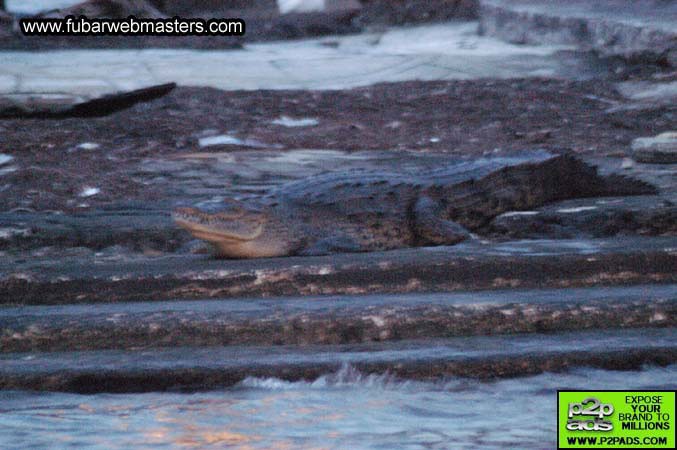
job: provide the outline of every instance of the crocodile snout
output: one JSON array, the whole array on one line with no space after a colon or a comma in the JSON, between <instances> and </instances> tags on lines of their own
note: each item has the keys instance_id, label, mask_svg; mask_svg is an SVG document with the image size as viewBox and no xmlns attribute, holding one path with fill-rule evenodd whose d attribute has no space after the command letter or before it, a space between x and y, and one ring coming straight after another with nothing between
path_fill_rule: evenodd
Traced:
<instances>
[{"instance_id":1,"label":"crocodile snout","mask_svg":"<svg viewBox=\"0 0 677 450\"><path fill-rule=\"evenodd\" d=\"M180 226L184 228L200 239L204 239L211 242L219 242L223 240L236 240L247 241L255 239L260 236L267 221L262 214L249 214L242 209L233 213L228 212L210 213L203 212L195 208L185 208L177 208L172 215L173 220Z\"/></svg>"}]
</instances>

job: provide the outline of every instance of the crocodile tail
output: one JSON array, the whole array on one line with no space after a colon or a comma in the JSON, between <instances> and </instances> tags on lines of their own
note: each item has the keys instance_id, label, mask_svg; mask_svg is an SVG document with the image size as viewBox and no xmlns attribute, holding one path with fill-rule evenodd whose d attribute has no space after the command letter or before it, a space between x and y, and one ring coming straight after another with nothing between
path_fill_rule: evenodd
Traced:
<instances>
[{"instance_id":1,"label":"crocodile tail","mask_svg":"<svg viewBox=\"0 0 677 450\"><path fill-rule=\"evenodd\" d=\"M596 167L588 164L571 152L564 152L549 161L544 166L550 175L548 180L543 182L551 188L550 201L561 200L571 198L617 196L640 195L652 195L657 193L657 189L649 183L629 176L618 174L600 175Z\"/></svg>"},{"instance_id":2,"label":"crocodile tail","mask_svg":"<svg viewBox=\"0 0 677 450\"><path fill-rule=\"evenodd\" d=\"M639 195L654 195L658 193L657 188L651 184L642 180L628 176L619 174L611 174L603 177L602 176L603 182L600 187L599 196L616 196Z\"/></svg>"}]
</instances>

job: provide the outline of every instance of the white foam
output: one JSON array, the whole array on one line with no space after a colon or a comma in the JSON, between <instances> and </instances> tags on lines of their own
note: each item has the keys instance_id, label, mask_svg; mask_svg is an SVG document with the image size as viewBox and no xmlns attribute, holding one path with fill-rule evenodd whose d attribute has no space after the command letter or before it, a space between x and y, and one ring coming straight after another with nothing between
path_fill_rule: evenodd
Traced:
<instances>
[{"instance_id":1,"label":"white foam","mask_svg":"<svg viewBox=\"0 0 677 450\"><path fill-rule=\"evenodd\" d=\"M238 145L252 147L266 147L266 145L262 143L255 140L249 139L242 140L238 138L232 136L226 135L218 135L216 136L212 136L201 138L199 139L198 143L200 147L204 147L218 145Z\"/></svg>"},{"instance_id":2,"label":"white foam","mask_svg":"<svg viewBox=\"0 0 677 450\"><path fill-rule=\"evenodd\" d=\"M1 169L0 170L0 176L17 171L19 169L15 166L8 166Z\"/></svg>"},{"instance_id":3,"label":"white foam","mask_svg":"<svg viewBox=\"0 0 677 450\"><path fill-rule=\"evenodd\" d=\"M80 144L76 147L79 149L86 150L94 150L99 148L101 146L97 143L89 142L85 142Z\"/></svg>"},{"instance_id":4,"label":"white foam","mask_svg":"<svg viewBox=\"0 0 677 450\"><path fill-rule=\"evenodd\" d=\"M287 127L300 127L315 126L320 122L314 118L308 118L296 119L283 115L273 121L272 123L277 125L281 125Z\"/></svg>"},{"instance_id":5,"label":"white foam","mask_svg":"<svg viewBox=\"0 0 677 450\"><path fill-rule=\"evenodd\" d=\"M242 387L272 390L283 390L326 389L351 387L401 389L409 389L417 383L406 380L399 380L387 373L381 374L373 374L365 375L349 364L343 364L336 372L321 376L313 381L296 381L292 382L276 378L247 377L238 384Z\"/></svg>"},{"instance_id":6,"label":"white foam","mask_svg":"<svg viewBox=\"0 0 677 450\"><path fill-rule=\"evenodd\" d=\"M558 209L557 212L562 213L576 213L580 212L593 210L598 209L596 206L584 206L582 207L578 207L568 208Z\"/></svg>"},{"instance_id":7,"label":"white foam","mask_svg":"<svg viewBox=\"0 0 677 450\"><path fill-rule=\"evenodd\" d=\"M0 153L0 165L3 165L14 159L14 157L10 155Z\"/></svg>"},{"instance_id":8,"label":"white foam","mask_svg":"<svg viewBox=\"0 0 677 450\"><path fill-rule=\"evenodd\" d=\"M81 197L89 197L97 194L100 193L100 189L95 187L93 187L85 186L78 195Z\"/></svg>"},{"instance_id":9,"label":"white foam","mask_svg":"<svg viewBox=\"0 0 677 450\"><path fill-rule=\"evenodd\" d=\"M502 214L503 217L522 216L531 216L536 215L539 213L536 211L511 211L513 212L509 212Z\"/></svg>"},{"instance_id":10,"label":"white foam","mask_svg":"<svg viewBox=\"0 0 677 450\"><path fill-rule=\"evenodd\" d=\"M12 238L16 236L21 236L23 237L31 235L30 229L24 228L6 227L8 228L0 228L0 239L8 239Z\"/></svg>"}]
</instances>

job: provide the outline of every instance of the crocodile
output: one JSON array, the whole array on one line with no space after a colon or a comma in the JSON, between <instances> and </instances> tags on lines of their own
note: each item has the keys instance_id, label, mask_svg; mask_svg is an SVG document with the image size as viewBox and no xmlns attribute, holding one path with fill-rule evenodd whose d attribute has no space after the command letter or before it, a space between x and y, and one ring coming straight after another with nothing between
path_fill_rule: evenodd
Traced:
<instances>
[{"instance_id":1,"label":"crocodile","mask_svg":"<svg viewBox=\"0 0 677 450\"><path fill-rule=\"evenodd\" d=\"M232 201L236 204L217 212L205 212L195 208L177 208L172 215L175 222L196 237L212 244L218 257L246 258L328 254L338 252L369 252L421 246L452 245L467 239L497 216L508 211L527 210L560 200L589 197L654 194L657 189L643 181L615 174L604 176L570 152L529 151L500 157L480 158L417 174L364 170L330 172L283 185L268 194L243 201Z\"/></svg>"}]
</instances>

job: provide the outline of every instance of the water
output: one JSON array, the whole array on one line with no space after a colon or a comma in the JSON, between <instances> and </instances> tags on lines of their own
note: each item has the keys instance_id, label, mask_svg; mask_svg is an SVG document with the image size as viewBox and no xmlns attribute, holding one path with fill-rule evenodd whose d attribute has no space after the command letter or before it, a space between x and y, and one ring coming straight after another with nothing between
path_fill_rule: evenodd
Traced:
<instances>
[{"instance_id":1,"label":"water","mask_svg":"<svg viewBox=\"0 0 677 450\"><path fill-rule=\"evenodd\" d=\"M82 0L5 0L7 10L14 13L27 14L36 14L46 10L57 9L70 6L82 2Z\"/></svg>"},{"instance_id":2,"label":"water","mask_svg":"<svg viewBox=\"0 0 677 450\"><path fill-rule=\"evenodd\" d=\"M550 374L490 382L456 378L435 382L402 381L386 375L364 376L347 364L338 371L308 382L288 382L274 378L247 378L232 388L192 394L170 393L77 395L73 394L0 391L0 449L77 447L84 448L174 448L202 446L254 448L521 448L554 448L556 390L566 388L593 389L673 389L677 366L646 368L640 372L621 372L579 368L565 374Z\"/></svg>"}]
</instances>

